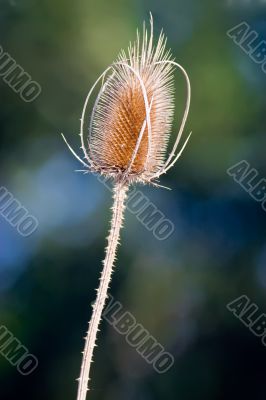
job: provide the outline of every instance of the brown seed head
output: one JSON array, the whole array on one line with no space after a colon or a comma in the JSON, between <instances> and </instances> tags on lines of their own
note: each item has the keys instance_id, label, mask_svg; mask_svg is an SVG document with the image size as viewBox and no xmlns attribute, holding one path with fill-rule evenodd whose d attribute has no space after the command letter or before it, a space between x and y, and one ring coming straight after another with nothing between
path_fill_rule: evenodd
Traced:
<instances>
[{"instance_id":1,"label":"brown seed head","mask_svg":"<svg viewBox=\"0 0 266 400\"><path fill-rule=\"evenodd\" d=\"M91 122L91 129L89 142L90 156L94 164L102 169L107 173L121 175L125 174L132 179L136 178L147 179L157 172L162 165L165 157L165 153L173 118L174 105L173 86L173 76L174 66L170 64L161 62L169 58L169 52L165 53L166 41L162 33L156 47L153 44L153 28L148 42L146 29L144 24L142 44L138 36L134 45L129 47L127 55L123 50L117 60L112 67L112 72L102 87L95 104Z\"/></svg>"},{"instance_id":2,"label":"brown seed head","mask_svg":"<svg viewBox=\"0 0 266 400\"><path fill-rule=\"evenodd\" d=\"M190 84L188 76L184 68L171 59L170 51L166 51L166 39L162 32L155 46L153 36L153 21L151 16L151 28L149 36L144 23L142 40L137 31L137 38L134 44L129 46L127 53L122 50L117 60L98 78L87 97L84 106L81 121L81 143L84 154L89 165L80 159L72 149L73 154L86 166L92 170L126 183L137 181L144 182L151 182L172 167L181 154L188 140L188 138L177 156L175 153L183 131L188 114L190 103ZM184 115L178 135L170 155L166 158L166 151L173 120L174 108L174 72L177 66L185 76L187 87L187 100ZM88 150L84 140L84 131L85 115L89 99L98 82L102 83L91 114L89 123Z\"/></svg>"}]
</instances>

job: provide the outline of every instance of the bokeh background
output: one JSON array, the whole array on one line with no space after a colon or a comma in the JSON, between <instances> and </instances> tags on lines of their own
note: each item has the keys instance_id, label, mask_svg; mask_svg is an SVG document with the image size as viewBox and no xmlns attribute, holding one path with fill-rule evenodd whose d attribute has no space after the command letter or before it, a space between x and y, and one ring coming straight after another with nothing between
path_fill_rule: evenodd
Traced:
<instances>
[{"instance_id":1,"label":"bokeh background","mask_svg":"<svg viewBox=\"0 0 266 400\"><path fill-rule=\"evenodd\" d=\"M266 213L225 171L244 158L259 172L261 178L266 177L265 134L266 74L226 34L226 30L245 20L266 40L266 3L262 0L110 0L38 0L0 0L0 44L42 87L42 94L33 103L26 103L0 79L0 185L8 188L39 221L38 231L25 239L1 217L0 222L0 321L39 359L39 366L30 376L22 376L4 357L0 356L0 400L70 400L75 398L85 333L99 277L110 215L111 193L93 176L75 172L80 166L67 149L59 133L64 133L74 148L79 149L79 119L86 94L98 75L116 58L118 52L134 39L136 30L153 13L157 36L163 27L177 61L187 69L192 81L192 106L186 133L194 132L181 160L160 182L172 191L147 187L141 189L175 225L175 231L167 241L159 241L139 223L135 216L127 212L111 292L164 347L175 356L175 364L167 373L160 375L104 320L93 364L91 390L88 398L92 400L194 400L265 399L266 349L250 331L226 309L226 304L244 293L259 306L261 313L266 312L266 239L265 235ZM176 125L184 107L184 81L177 74Z\"/></svg>"}]
</instances>

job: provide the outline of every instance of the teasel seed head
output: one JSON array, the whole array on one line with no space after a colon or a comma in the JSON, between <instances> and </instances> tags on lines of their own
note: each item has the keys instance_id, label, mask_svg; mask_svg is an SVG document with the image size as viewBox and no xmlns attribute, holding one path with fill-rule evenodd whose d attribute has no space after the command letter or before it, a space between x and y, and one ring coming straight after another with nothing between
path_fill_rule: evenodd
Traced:
<instances>
[{"instance_id":1,"label":"teasel seed head","mask_svg":"<svg viewBox=\"0 0 266 400\"><path fill-rule=\"evenodd\" d=\"M179 152L175 155L186 122L189 110L191 93L190 82L187 74L183 67L174 61L169 50L166 49L167 41L162 31L156 45L154 43L153 20L151 15L150 22L150 32L148 33L144 22L142 39L137 31L137 40L129 47L127 52L121 51L116 61L104 71L94 84L87 97L83 109L81 121L81 145L86 162L82 161L70 147L70 149L88 170L97 172L108 177L112 177L115 181L127 184L135 182L149 182L154 184L159 177L175 164L186 145L190 134ZM172 150L167 158L167 149L173 122L175 101L174 94L174 74L176 67L180 69L186 79L187 89L187 100L182 122ZM89 119L89 131L86 144L84 138L84 129L86 112L92 93L100 82L101 85Z\"/></svg>"}]
</instances>

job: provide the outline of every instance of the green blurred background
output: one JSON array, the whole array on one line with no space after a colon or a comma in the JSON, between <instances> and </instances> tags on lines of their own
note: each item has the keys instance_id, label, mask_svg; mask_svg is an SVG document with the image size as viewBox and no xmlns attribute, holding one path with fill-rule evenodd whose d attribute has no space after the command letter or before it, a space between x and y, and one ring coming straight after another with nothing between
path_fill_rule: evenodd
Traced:
<instances>
[{"instance_id":1,"label":"green blurred background","mask_svg":"<svg viewBox=\"0 0 266 400\"><path fill-rule=\"evenodd\" d=\"M164 347L175 356L175 364L167 373L160 375L107 323L103 321L93 364L91 389L88 398L92 400L180 400L265 399L266 350L261 341L227 310L226 304L244 293L266 313L266 261L265 212L225 171L244 158L266 178L265 135L266 74L226 34L227 30L244 20L266 40L266 4L261 0L124 0L75 0L0 0L0 44L42 87L42 94L33 103L26 103L0 79L0 184L7 187L39 221L39 229L28 238L22 238L1 216L0 223L0 320L39 360L39 367L30 376L22 376L4 357L0 357L0 400L68 400L75 399L83 342L99 277L110 215L111 193L93 176L74 172L80 167L63 142L59 132L64 133L76 150L79 146L79 119L86 94L97 77L135 37L136 28L153 13L156 35L163 27L175 57L188 71L192 84L192 106L186 133L194 132L181 160L160 182L172 191L147 187L141 189L175 225L174 234L166 241L159 241L139 223L135 216L127 212L111 292ZM177 75L176 115L181 116L184 105L184 81Z\"/></svg>"}]
</instances>

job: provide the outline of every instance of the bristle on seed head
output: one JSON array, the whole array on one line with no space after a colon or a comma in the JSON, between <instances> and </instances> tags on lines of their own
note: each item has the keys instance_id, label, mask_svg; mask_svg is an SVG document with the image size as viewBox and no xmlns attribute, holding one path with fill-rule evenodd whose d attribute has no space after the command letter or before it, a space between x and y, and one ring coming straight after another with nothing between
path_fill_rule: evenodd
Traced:
<instances>
[{"instance_id":1,"label":"bristle on seed head","mask_svg":"<svg viewBox=\"0 0 266 400\"><path fill-rule=\"evenodd\" d=\"M81 136L82 148L91 169L119 181L130 183L136 181L149 182L158 177L173 165L183 150L175 156L176 149L181 137L188 114L190 103L190 83L186 71L171 58L170 51L166 51L166 38L162 32L159 37L158 42L154 44L153 21L151 16L149 33L144 24L141 40L138 31L136 41L128 48L127 52L121 51L117 59L98 79L89 93L85 102L81 120ZM174 112L174 72L176 67L180 68L186 79L187 87L187 100L183 120L173 149L168 158L166 156L167 146L172 125ZM84 131L85 115L89 99L98 82L102 83L90 116L88 141L86 146L84 139Z\"/></svg>"}]
</instances>

